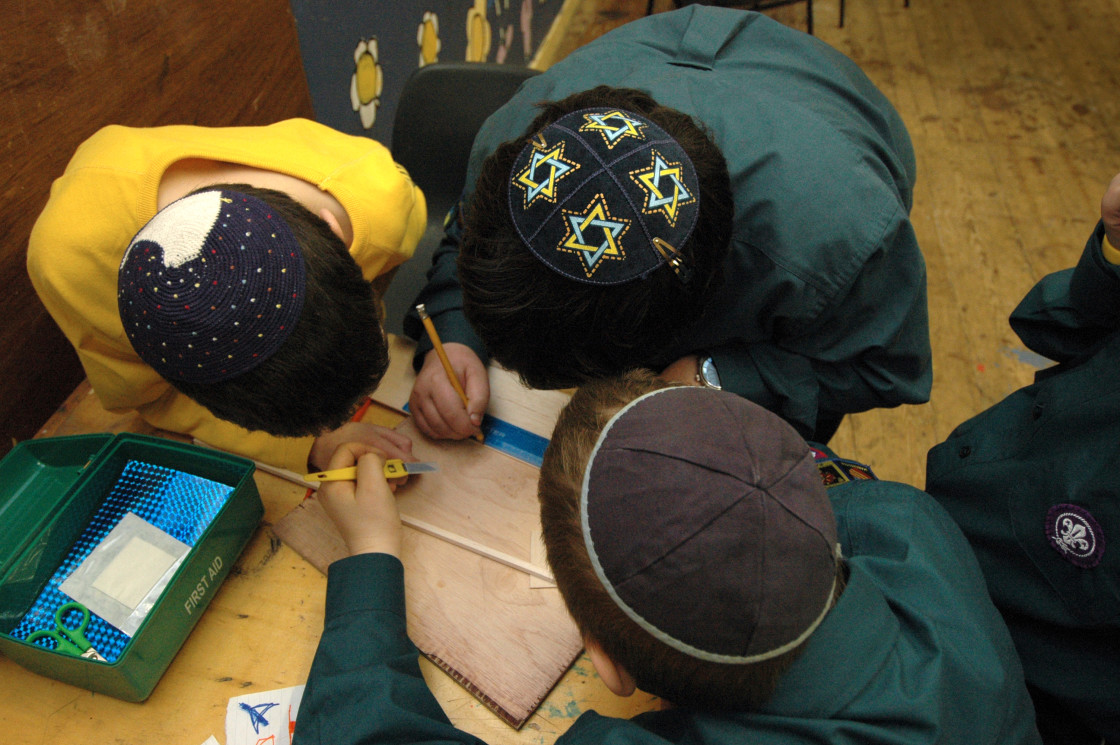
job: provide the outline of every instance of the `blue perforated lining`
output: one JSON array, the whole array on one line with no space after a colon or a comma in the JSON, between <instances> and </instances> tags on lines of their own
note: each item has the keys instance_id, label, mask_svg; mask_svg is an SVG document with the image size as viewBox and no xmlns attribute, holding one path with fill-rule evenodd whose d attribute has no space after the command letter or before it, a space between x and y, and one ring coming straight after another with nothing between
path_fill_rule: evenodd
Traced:
<instances>
[{"instance_id":1,"label":"blue perforated lining","mask_svg":"<svg viewBox=\"0 0 1120 745\"><path fill-rule=\"evenodd\" d=\"M59 590L59 586L112 530L127 512L131 512L192 548L234 491L234 487L168 468L131 460L126 465L120 477L30 609L10 634L13 638L24 639L36 630L54 628L54 612L72 599ZM85 635L92 645L108 662L116 662L131 638L93 613ZM53 648L53 641L40 639L33 643Z\"/></svg>"}]
</instances>

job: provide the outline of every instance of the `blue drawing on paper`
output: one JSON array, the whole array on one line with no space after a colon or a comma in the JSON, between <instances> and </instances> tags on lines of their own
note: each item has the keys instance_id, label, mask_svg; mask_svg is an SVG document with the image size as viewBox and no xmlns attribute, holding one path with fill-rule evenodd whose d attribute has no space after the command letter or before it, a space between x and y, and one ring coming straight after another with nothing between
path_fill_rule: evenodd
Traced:
<instances>
[{"instance_id":1,"label":"blue drawing on paper","mask_svg":"<svg viewBox=\"0 0 1120 745\"><path fill-rule=\"evenodd\" d=\"M248 714L255 733L259 734L260 730L260 726L268 726L269 722L264 715L269 709L279 704L276 703L264 703L251 706L243 702L238 706Z\"/></svg>"}]
</instances>

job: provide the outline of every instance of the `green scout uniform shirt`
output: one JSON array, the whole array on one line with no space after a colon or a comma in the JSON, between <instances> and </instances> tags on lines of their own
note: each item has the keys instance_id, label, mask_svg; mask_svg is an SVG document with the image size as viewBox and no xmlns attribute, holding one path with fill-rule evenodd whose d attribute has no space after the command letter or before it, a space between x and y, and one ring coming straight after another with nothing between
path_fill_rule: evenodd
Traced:
<instances>
[{"instance_id":1,"label":"green scout uniform shirt","mask_svg":"<svg viewBox=\"0 0 1120 745\"><path fill-rule=\"evenodd\" d=\"M848 587L781 682L771 701L761 711L714 714L682 709L644 713L629 721L585 712L557 743L741 744L830 743L1013 745L1039 742L1033 712L1008 633L987 595L979 569L962 535L943 510L925 494L906 485L876 481L854 481L829 489L850 574ZM418 651L406 636L402 565L388 555L362 555L337 561L329 568L325 628L309 677L297 721L295 740L299 745L365 743L478 743L479 739L453 728L426 686L418 664Z\"/></svg>"},{"instance_id":2,"label":"green scout uniform shirt","mask_svg":"<svg viewBox=\"0 0 1120 745\"><path fill-rule=\"evenodd\" d=\"M947 508L973 545L995 604L1002 611L1023 662L1026 678L1038 703L1040 729L1067 737L1081 727L1092 731L1088 742L1120 742L1120 487L1116 472L1120 449L1120 267L1104 261L1101 252L1103 229L1099 226L1089 240L1077 267L1050 275L1035 286L1010 317L1012 326L1028 348L1060 363L1037 373L1035 382L958 427L947 440L929 451L926 490Z\"/></svg>"},{"instance_id":3,"label":"green scout uniform shirt","mask_svg":"<svg viewBox=\"0 0 1120 745\"><path fill-rule=\"evenodd\" d=\"M927 401L932 380L924 262L908 217L915 174L914 154L906 129L893 107L851 60L819 40L754 13L721 8L692 6L631 22L582 47L522 87L509 103L487 120L475 141L466 178L465 205L484 159L501 143L520 136L538 112L535 105L603 84L644 90L660 103L689 114L705 126L727 159L735 203L732 245L723 280L706 316L665 354L664 364L696 351L712 352L723 387L776 412L810 438L820 411L842 413ZM483 347L464 318L455 267L460 230L453 218L419 301L424 302L443 340L469 344L485 359ZM418 355L431 349L415 314L406 320L405 333L419 341Z\"/></svg>"}]
</instances>

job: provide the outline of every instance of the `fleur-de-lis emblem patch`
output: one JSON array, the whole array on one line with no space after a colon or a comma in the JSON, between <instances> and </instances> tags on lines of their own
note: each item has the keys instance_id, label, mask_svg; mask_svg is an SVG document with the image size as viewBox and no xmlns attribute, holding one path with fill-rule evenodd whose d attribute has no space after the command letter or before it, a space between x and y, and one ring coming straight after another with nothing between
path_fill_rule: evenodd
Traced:
<instances>
[{"instance_id":1,"label":"fleur-de-lis emblem patch","mask_svg":"<svg viewBox=\"0 0 1120 745\"><path fill-rule=\"evenodd\" d=\"M627 137L643 140L645 123L616 110L603 113L590 113L584 115L585 122L578 131L598 131L603 137L609 150Z\"/></svg>"},{"instance_id":2,"label":"fleur-de-lis emblem patch","mask_svg":"<svg viewBox=\"0 0 1120 745\"><path fill-rule=\"evenodd\" d=\"M1078 553L1087 553L1091 547L1090 541L1085 539L1093 537L1085 525L1079 522L1074 522L1070 516L1065 516L1060 520L1058 541L1066 551Z\"/></svg>"},{"instance_id":3,"label":"fleur-de-lis emblem patch","mask_svg":"<svg viewBox=\"0 0 1120 745\"><path fill-rule=\"evenodd\" d=\"M514 175L513 184L524 191L523 209L527 209L539 196L550 202L556 202L557 182L580 168L579 163L563 158L565 143L561 142L553 147L542 146L534 142L534 149L525 168Z\"/></svg>"},{"instance_id":4,"label":"fleur-de-lis emblem patch","mask_svg":"<svg viewBox=\"0 0 1120 745\"><path fill-rule=\"evenodd\" d=\"M648 214L661 212L671 226L675 226L681 206L695 202L695 197L682 180L681 162L669 162L657 151L653 149L650 168L640 169L630 172L631 179L643 189L648 197L642 211Z\"/></svg>"},{"instance_id":5,"label":"fleur-de-lis emblem patch","mask_svg":"<svg viewBox=\"0 0 1120 745\"><path fill-rule=\"evenodd\" d=\"M1077 566L1084 568L1091 568L1097 566L1103 558L1105 544L1103 532L1098 522L1085 508L1072 504L1060 504L1050 508L1047 514L1045 526L1047 538L1051 545L1063 558Z\"/></svg>"},{"instance_id":6,"label":"fleur-de-lis emblem patch","mask_svg":"<svg viewBox=\"0 0 1120 745\"><path fill-rule=\"evenodd\" d=\"M557 247L558 251L576 253L581 259L586 277L591 278L602 262L610 260L617 261L625 261L625 253L621 244L621 239L630 228L630 220L614 218L610 213L604 195L599 192L582 212L563 211L567 230Z\"/></svg>"}]
</instances>

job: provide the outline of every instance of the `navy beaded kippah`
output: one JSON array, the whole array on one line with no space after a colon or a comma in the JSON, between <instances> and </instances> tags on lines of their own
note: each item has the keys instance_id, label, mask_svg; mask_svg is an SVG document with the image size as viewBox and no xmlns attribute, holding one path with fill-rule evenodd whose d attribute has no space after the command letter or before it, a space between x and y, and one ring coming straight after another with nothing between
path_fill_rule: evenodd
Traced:
<instances>
[{"instance_id":1,"label":"navy beaded kippah","mask_svg":"<svg viewBox=\"0 0 1120 745\"><path fill-rule=\"evenodd\" d=\"M699 185L693 164L679 143L646 117L619 109L597 108L570 113L536 133L519 155L510 174L509 201L513 223L526 246L554 271L580 282L605 285L620 284L642 278L666 262L684 283L690 279L690 268L678 252L693 230L699 209Z\"/></svg>"},{"instance_id":2,"label":"navy beaded kippah","mask_svg":"<svg viewBox=\"0 0 1120 745\"><path fill-rule=\"evenodd\" d=\"M292 332L302 310L305 282L303 254L289 226L266 202L239 192L211 190L189 195L160 210L136 235L125 252L118 274L118 306L123 327L136 353L166 379L198 383L220 382L251 370L275 353Z\"/></svg>"}]
</instances>

